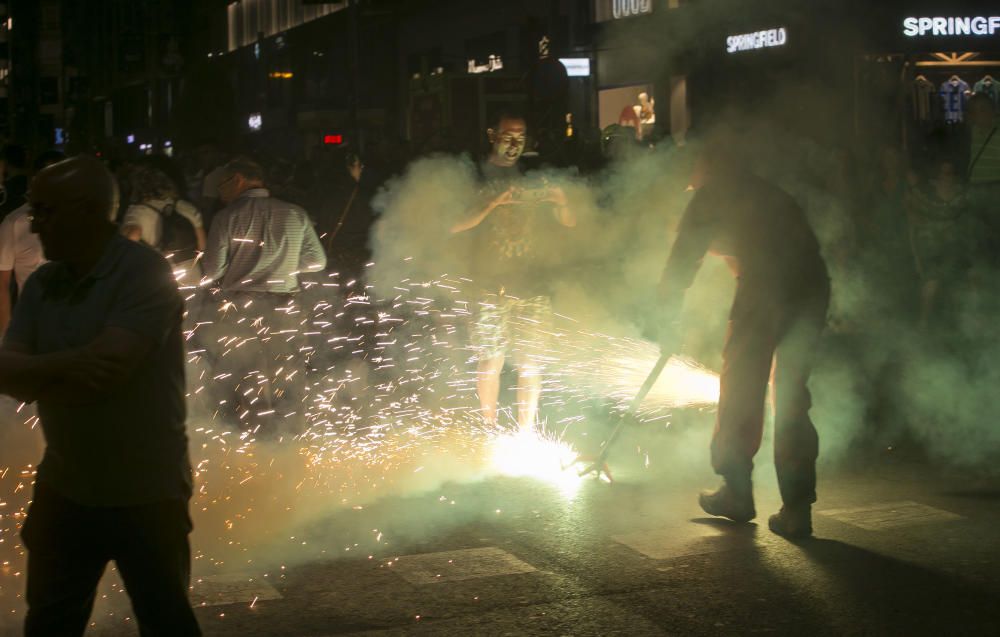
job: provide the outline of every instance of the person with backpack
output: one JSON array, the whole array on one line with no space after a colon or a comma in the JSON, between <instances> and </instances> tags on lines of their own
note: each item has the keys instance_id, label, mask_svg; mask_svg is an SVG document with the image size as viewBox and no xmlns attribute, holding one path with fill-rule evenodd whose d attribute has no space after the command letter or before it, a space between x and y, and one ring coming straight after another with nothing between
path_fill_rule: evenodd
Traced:
<instances>
[{"instance_id":1,"label":"person with backpack","mask_svg":"<svg viewBox=\"0 0 1000 637\"><path fill-rule=\"evenodd\" d=\"M166 174L151 166L139 165L130 173L130 204L122 220L121 227L122 234L135 241L142 241L164 254L173 265L179 282L196 284L201 275L198 262L206 244L206 237L200 212L194 205L180 198L173 181Z\"/></svg>"}]
</instances>

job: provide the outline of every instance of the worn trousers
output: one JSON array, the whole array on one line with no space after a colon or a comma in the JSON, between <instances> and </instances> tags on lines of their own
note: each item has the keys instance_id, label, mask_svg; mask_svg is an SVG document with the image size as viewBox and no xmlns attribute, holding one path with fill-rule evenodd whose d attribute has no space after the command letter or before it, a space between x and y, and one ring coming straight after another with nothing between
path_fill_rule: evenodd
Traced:
<instances>
[{"instance_id":1,"label":"worn trousers","mask_svg":"<svg viewBox=\"0 0 1000 637\"><path fill-rule=\"evenodd\" d=\"M43 485L37 485L21 537L28 551L27 594L28 612L24 628L26 637L83 635L93 608L98 584L109 561L115 561L131 602L142 637L155 636L187 637L201 634L188 597L190 573L190 551L188 536L192 528L186 499L176 499L137 506L117 507L93 507L79 505Z\"/></svg>"},{"instance_id":2,"label":"worn trousers","mask_svg":"<svg viewBox=\"0 0 1000 637\"><path fill-rule=\"evenodd\" d=\"M815 466L818 453L818 435L809 415L811 397L807 385L816 348L825 325L830 293L828 281L824 278L804 292L793 296L768 294L743 286L738 287L731 315L724 349L717 420L711 444L711 458L715 472L730 479L749 480L754 458L761 444L768 384L770 379L774 425L775 465L782 499L786 506L802 506L815 502Z\"/></svg>"}]
</instances>

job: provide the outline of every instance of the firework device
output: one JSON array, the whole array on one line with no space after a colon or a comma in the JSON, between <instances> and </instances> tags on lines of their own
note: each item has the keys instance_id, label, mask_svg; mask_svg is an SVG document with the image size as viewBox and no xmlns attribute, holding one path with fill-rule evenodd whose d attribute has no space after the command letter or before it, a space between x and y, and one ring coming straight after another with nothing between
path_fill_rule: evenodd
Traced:
<instances>
[{"instance_id":1,"label":"firework device","mask_svg":"<svg viewBox=\"0 0 1000 637\"><path fill-rule=\"evenodd\" d=\"M656 382L672 355L667 352L662 353L628 408L620 417L615 427L603 445L599 454L592 464L587 465L578 475L582 476L594 472L598 478L603 472L610 479L610 472L606 464L606 460L612 445L626 425L632 418ZM575 463L583 463L589 461L580 456Z\"/></svg>"}]
</instances>

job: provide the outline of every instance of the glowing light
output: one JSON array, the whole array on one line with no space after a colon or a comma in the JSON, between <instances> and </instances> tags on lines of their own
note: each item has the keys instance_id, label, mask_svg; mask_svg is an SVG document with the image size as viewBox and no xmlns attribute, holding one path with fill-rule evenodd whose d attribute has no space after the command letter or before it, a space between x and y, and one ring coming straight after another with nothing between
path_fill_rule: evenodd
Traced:
<instances>
[{"instance_id":1,"label":"glowing light","mask_svg":"<svg viewBox=\"0 0 1000 637\"><path fill-rule=\"evenodd\" d=\"M668 363L646 400L660 407L681 407L716 404L719 396L719 376L707 370L691 360L683 357L673 357ZM656 358L633 359L615 359L610 363L621 371L620 383L625 388L636 388L641 385Z\"/></svg>"},{"instance_id":2,"label":"glowing light","mask_svg":"<svg viewBox=\"0 0 1000 637\"><path fill-rule=\"evenodd\" d=\"M553 486L565 497L573 497L584 480L571 466L578 454L566 443L533 430L522 430L515 433L500 436L491 443L491 468L499 474L514 477L525 477L535 479Z\"/></svg>"},{"instance_id":3,"label":"glowing light","mask_svg":"<svg viewBox=\"0 0 1000 637\"><path fill-rule=\"evenodd\" d=\"M547 420L544 432L515 432L484 423L476 397L478 377L468 349L468 332L476 307L474 282L461 276L440 275L430 279L405 279L376 287L364 280L327 273L305 280L311 291L272 310L247 301L228 299L215 288L182 287L186 296L202 296L203 312L190 318L187 332L188 396L195 413L188 425L197 490L191 502L200 536L195 559L216 567L242 560L268 540L270 525L291 525L308 509L320 515L359 510L381 497L436 488L444 480L475 480L486 474L534 479L571 500L590 476L578 476L577 453L556 432L572 431L596 407L600 418L626 407L659 356L657 345L642 340L590 331L569 317L555 315L543 353L541 406ZM673 358L636 415L635 427L667 421L677 407L712 407L718 398L718 376L689 359ZM0 468L0 547L13 547L29 501L35 466L5 460ZM273 361L262 356L261 344L282 342ZM36 429L39 421L30 407L23 407L25 428ZM23 549L17 555L2 555L13 572L23 564ZM373 532L380 549L392 541ZM455 501L442 495L441 506L454 506ZM292 542L304 550L301 538Z\"/></svg>"}]
</instances>

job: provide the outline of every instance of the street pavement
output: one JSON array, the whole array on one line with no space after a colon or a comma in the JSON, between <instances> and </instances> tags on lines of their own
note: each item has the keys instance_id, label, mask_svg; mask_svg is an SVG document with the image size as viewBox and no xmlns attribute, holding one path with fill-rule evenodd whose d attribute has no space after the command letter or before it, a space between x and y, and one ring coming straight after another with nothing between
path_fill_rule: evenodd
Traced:
<instances>
[{"instance_id":1,"label":"street pavement","mask_svg":"<svg viewBox=\"0 0 1000 637\"><path fill-rule=\"evenodd\" d=\"M586 481L572 494L525 478L497 477L470 484L446 484L420 495L387 499L318 520L289 541L290 546L324 547L322 558L279 551L247 568L216 572L197 562L192 594L206 636L443 635L1000 635L1000 482L935 467L924 460L884 455L822 471L814 538L793 543L770 533L765 518L779 507L772 467L757 469L757 521L742 526L707 517L696 507L696 485L712 486L708 471L678 477L666 471L613 483ZM113 572L105 579L90 635L131 635L137 632Z\"/></svg>"}]
</instances>

